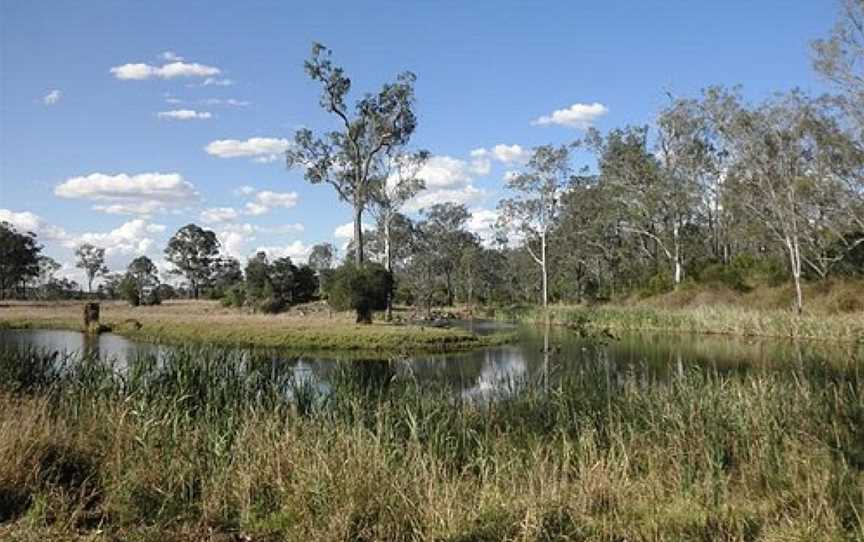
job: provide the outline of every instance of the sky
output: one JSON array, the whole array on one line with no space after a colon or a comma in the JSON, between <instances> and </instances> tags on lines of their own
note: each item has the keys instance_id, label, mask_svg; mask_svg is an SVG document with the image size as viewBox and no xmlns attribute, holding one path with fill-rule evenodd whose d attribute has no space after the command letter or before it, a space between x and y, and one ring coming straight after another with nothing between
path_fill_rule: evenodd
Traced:
<instances>
[{"instance_id":1,"label":"sky","mask_svg":"<svg viewBox=\"0 0 864 542\"><path fill-rule=\"evenodd\" d=\"M73 247L85 241L107 248L109 268L120 271L134 256L148 255L165 271L163 249L174 231L191 221L216 231L226 253L244 260L258 250L303 261L313 244L327 241L343 247L350 236L351 211L328 186L306 184L301 171L285 169L283 153L299 126L321 132L338 126L318 105L319 88L302 71L313 42L325 43L352 80L352 99L374 91L406 69L416 73L418 127L410 147L429 150L433 156L423 173L428 188L409 204L410 214L438 201L465 203L472 212L469 228L483 235L492 223L507 173L519 169L534 146L576 141L590 125L604 131L629 124L650 124L671 95L695 96L708 85L742 85L745 96L753 100L796 87L814 94L829 90L811 68L809 42L828 35L838 7L834 0L776 0L711 2L674 0L470 1L288 2L134 1L43 2L4 0L0 4L0 219L37 234L47 253L65 265L60 273L80 281L82 273L74 267ZM592 165L592 157L579 155L577 165Z\"/></svg>"}]
</instances>

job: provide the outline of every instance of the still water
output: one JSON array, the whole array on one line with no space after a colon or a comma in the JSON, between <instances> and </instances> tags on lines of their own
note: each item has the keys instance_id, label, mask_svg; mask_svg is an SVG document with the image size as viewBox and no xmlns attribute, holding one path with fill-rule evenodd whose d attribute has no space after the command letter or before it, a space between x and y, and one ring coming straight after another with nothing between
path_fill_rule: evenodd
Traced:
<instances>
[{"instance_id":1,"label":"still water","mask_svg":"<svg viewBox=\"0 0 864 542\"><path fill-rule=\"evenodd\" d=\"M737 372L773 370L819 361L848 366L864 360L864 345L758 339L712 335L666 334L630 334L599 342L564 329L523 326L508 326L517 332L518 340L510 345L452 354L421 354L398 360L397 367L402 375L419 381L443 384L466 396L504 391L515 381L551 382L570 373L578 372L588 364L599 362L607 366L610 379L635 379L644 383L661 381L690 370ZM0 330L0 347L33 348L70 354L82 353L113 361L118 370L124 370L142 356L162 356L175 347L136 342L111 333L91 336L78 332L53 330ZM328 375L340 361L357 355L318 352L307 354L246 350L246 356L278 365L283 371L287 368L299 378L309 379L326 388ZM501 331L509 325L490 322L467 322L462 325L478 334Z\"/></svg>"}]
</instances>

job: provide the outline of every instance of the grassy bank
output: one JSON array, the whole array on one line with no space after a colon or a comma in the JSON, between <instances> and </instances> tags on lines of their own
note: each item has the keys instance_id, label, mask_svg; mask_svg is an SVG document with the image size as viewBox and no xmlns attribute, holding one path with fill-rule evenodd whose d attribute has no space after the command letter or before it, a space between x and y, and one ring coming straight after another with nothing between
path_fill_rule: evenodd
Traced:
<instances>
[{"instance_id":1,"label":"grassy bank","mask_svg":"<svg viewBox=\"0 0 864 542\"><path fill-rule=\"evenodd\" d=\"M788 308L792 294L787 286L758 288L746 293L715 287L686 287L674 292L651 297L626 299L613 303L591 306L570 306L552 305L547 312L536 306L515 306L492 309L495 319L536 323L544 322L548 315L554 322L565 325L603 328L626 332L641 331L675 332L864 342L864 283L846 283L809 285L806 292L809 303L804 314L800 316Z\"/></svg>"},{"instance_id":2,"label":"grassy bank","mask_svg":"<svg viewBox=\"0 0 864 542\"><path fill-rule=\"evenodd\" d=\"M159 363L144 358L122 379L101 363L72 360L66 366L36 353L0 352L0 538L18 540L240 540L401 540L860 540L864 533L864 379L859 366L830 366L814 363L778 371L726 374L692 371L668 381L648 383L637 377L608 382L602 363L585 365L584 371L546 391L529 383L513 383L514 393L495 403L468 403L431 384L401 379L387 363L348 364L333 374L329 395L268 365L246 364L229 352L186 349Z\"/></svg>"},{"instance_id":3,"label":"grassy bank","mask_svg":"<svg viewBox=\"0 0 864 542\"><path fill-rule=\"evenodd\" d=\"M348 314L309 314L296 311L275 315L251 314L221 307L218 303L205 301L181 301L150 307L132 307L120 302L102 303L100 322L112 331L133 339L174 344L196 343L213 345L288 349L300 351L329 350L399 353L463 350L506 342L510 337L503 335L480 337L462 330L403 325L391 325L380 321L370 325L356 325ZM82 303L54 303L22 304L0 306L0 328L41 328L82 330Z\"/></svg>"}]
</instances>

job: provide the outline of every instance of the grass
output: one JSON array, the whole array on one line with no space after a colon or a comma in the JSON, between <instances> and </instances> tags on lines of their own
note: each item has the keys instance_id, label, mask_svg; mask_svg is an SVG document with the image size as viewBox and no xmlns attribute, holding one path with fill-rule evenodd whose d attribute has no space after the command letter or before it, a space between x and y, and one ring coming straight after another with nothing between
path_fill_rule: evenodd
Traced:
<instances>
[{"instance_id":1,"label":"grass","mask_svg":"<svg viewBox=\"0 0 864 542\"><path fill-rule=\"evenodd\" d=\"M33 351L0 350L0 523L0 538L14 540L266 540L671 540L861 540L864 533L864 377L859 360L796 364L784 369L726 373L696 370L651 383L634 374L608 380L608 366L599 360L548 388L518 380L496 401L468 401L431 382L414 382L388 362L341 365L325 390L294 376L286 366L251 360L226 350L187 348L174 351L163 359L141 358L122 374L104 362L66 358Z\"/></svg>"},{"instance_id":2,"label":"grass","mask_svg":"<svg viewBox=\"0 0 864 542\"><path fill-rule=\"evenodd\" d=\"M537 323L545 321L547 315L555 322L570 326L584 326L629 332L640 331L675 332L859 342L864 342L864 284L849 282L808 284L805 299L808 303L802 316L788 308L793 295L787 286L758 288L746 293L715 287L683 287L677 291L652 297L626 299L614 303L591 306L575 306L553 305L545 313L542 308L531 306L515 306L493 309L492 313L496 319Z\"/></svg>"},{"instance_id":3,"label":"grass","mask_svg":"<svg viewBox=\"0 0 864 542\"><path fill-rule=\"evenodd\" d=\"M300 351L327 350L398 353L455 351L500 344L513 338L508 335L478 336L463 330L404 325L395 325L379 322L369 325L356 325L348 314L301 314L297 311L275 315L252 314L221 307L217 302L199 301L179 301L151 307L132 307L120 302L104 302L101 307L101 323L114 332L133 339L174 344L194 343L227 346L276 348ZM0 328L38 328L82 330L82 307L80 303L13 303L0 308Z\"/></svg>"}]
</instances>

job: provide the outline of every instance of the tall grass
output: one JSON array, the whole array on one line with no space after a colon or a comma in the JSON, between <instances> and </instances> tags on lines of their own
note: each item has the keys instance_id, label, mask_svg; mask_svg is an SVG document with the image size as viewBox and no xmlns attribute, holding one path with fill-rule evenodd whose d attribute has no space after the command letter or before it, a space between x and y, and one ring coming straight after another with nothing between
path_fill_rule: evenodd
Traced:
<instances>
[{"instance_id":1,"label":"tall grass","mask_svg":"<svg viewBox=\"0 0 864 542\"><path fill-rule=\"evenodd\" d=\"M495 400L469 400L432 383L412 381L390 363L356 362L340 366L324 388L277 363L256 361L233 351L189 348L171 352L163 358L143 357L122 371L102 361L6 349L0 355L0 538L195 540L246 536L258 540L858 540L864 535L864 380L859 362L828 364L815 361L780 370L733 373L691 370L666 380L649 381L637 374L610 378L609 366L600 359L550 385L519 380Z\"/></svg>"}]
</instances>

